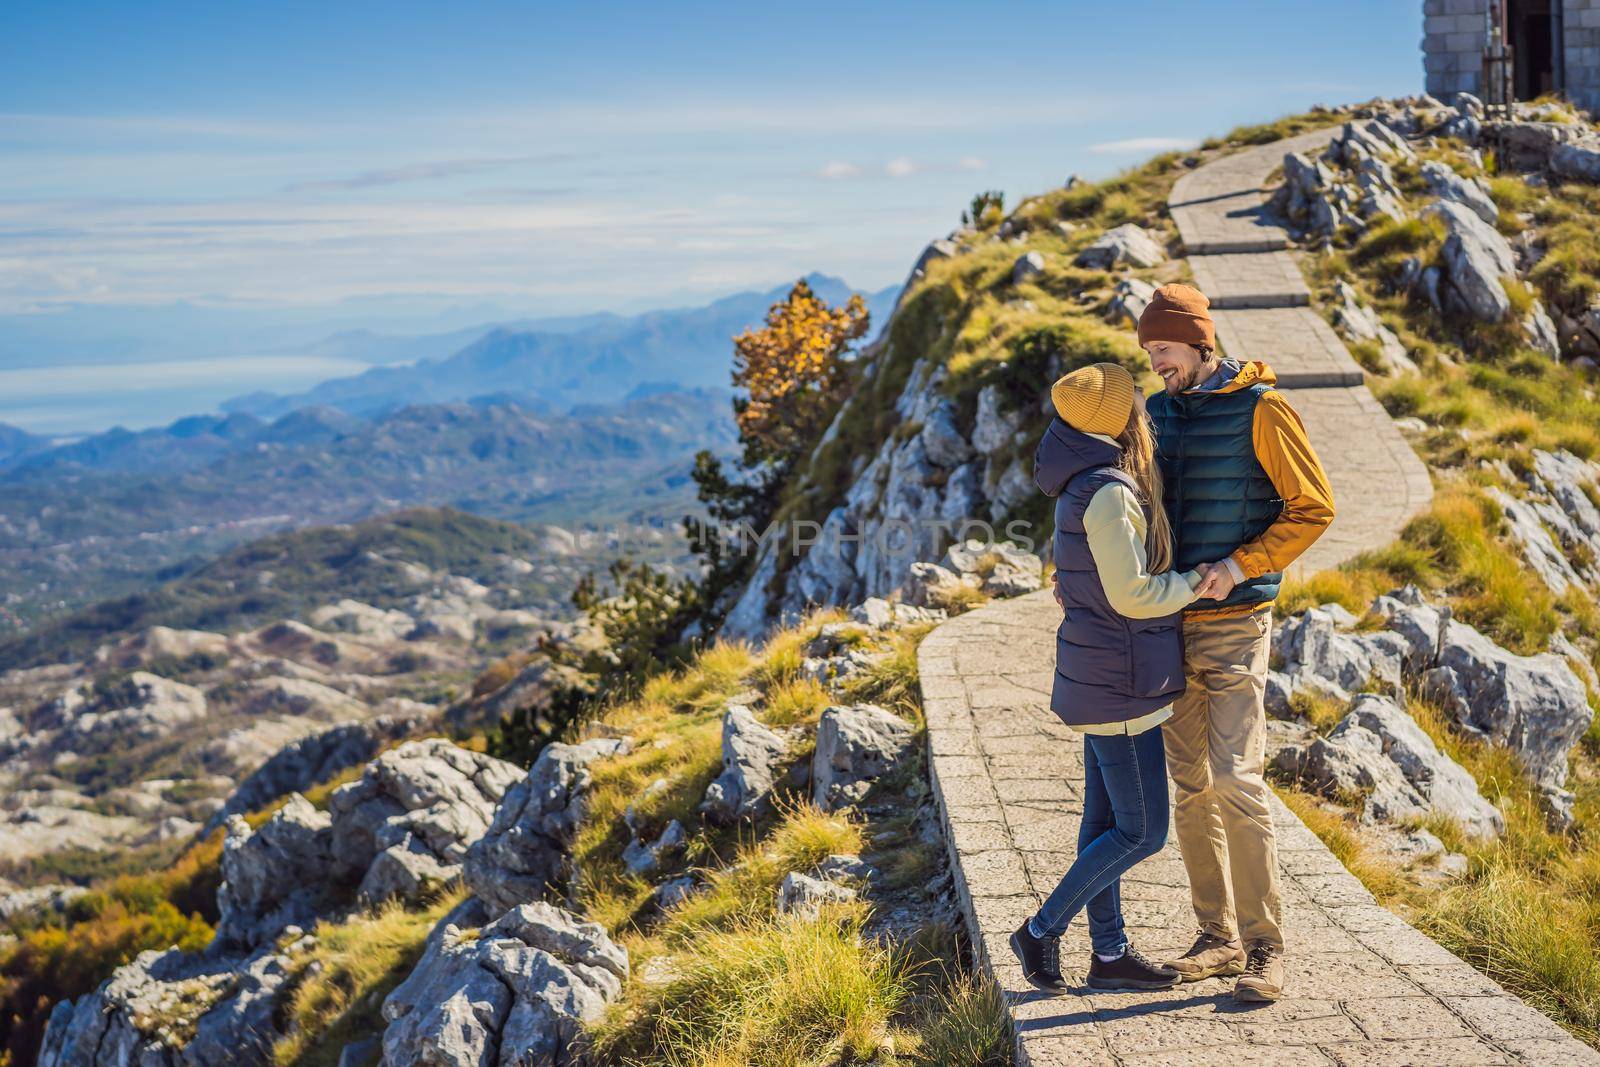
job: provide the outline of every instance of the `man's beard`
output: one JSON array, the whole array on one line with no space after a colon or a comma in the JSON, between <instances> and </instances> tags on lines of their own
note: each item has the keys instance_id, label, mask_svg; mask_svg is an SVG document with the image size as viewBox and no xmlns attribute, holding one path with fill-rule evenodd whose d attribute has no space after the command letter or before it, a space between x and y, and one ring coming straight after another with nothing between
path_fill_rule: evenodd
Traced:
<instances>
[{"instance_id":1,"label":"man's beard","mask_svg":"<svg viewBox=\"0 0 1600 1067\"><path fill-rule=\"evenodd\" d=\"M1221 360L1209 359L1195 365L1187 371L1173 376L1168 385L1167 391L1172 394L1176 394L1193 389L1209 378L1218 368Z\"/></svg>"}]
</instances>

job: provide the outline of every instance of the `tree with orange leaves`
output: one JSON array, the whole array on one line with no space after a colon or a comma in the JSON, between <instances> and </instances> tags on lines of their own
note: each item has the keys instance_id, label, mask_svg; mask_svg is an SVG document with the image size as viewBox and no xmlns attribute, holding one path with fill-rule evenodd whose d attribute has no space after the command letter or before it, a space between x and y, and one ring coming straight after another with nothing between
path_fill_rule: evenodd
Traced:
<instances>
[{"instance_id":1,"label":"tree with orange leaves","mask_svg":"<svg viewBox=\"0 0 1600 1067\"><path fill-rule=\"evenodd\" d=\"M739 471L728 475L717 455L705 450L696 455L693 477L708 518L720 528L744 524L757 531L765 529L776 508L777 496L795 463L822 434L848 389L848 357L852 344L867 333L870 320L863 299L855 294L840 308L830 307L802 278L784 300L770 307L764 324L734 337L733 384L745 392L733 402L743 453ZM732 551L719 536L691 536L691 549L705 561L700 600L708 622L715 624L724 594L748 574L752 556ZM706 531L701 521L692 515L685 520L686 529Z\"/></svg>"},{"instance_id":2,"label":"tree with orange leaves","mask_svg":"<svg viewBox=\"0 0 1600 1067\"><path fill-rule=\"evenodd\" d=\"M747 393L735 401L735 411L747 467L773 462L783 466L795 459L822 431L842 399L845 385L844 358L851 345L866 333L870 320L861 295L852 295L842 308L833 308L817 296L804 279L797 282L784 301L770 307L764 326L747 330L734 338L733 384Z\"/></svg>"}]
</instances>

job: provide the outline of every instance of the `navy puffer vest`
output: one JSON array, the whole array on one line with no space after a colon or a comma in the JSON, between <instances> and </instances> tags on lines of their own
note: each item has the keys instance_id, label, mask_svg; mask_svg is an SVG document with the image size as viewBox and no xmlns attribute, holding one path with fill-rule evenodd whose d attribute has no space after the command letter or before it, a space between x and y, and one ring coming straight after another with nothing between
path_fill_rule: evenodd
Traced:
<instances>
[{"instance_id":1,"label":"navy puffer vest","mask_svg":"<svg viewBox=\"0 0 1600 1067\"><path fill-rule=\"evenodd\" d=\"M1051 423L1035 453L1035 482L1046 495L1056 498L1054 544L1055 578L1066 607L1057 636L1057 654L1051 708L1068 725L1122 722L1143 716L1170 704L1184 689L1182 638L1178 614L1152 619L1129 619L1113 609L1105 596L1087 539L1083 517L1095 492L1116 480L1132 486L1131 479L1114 467L1120 455L1118 447L1079 432L1057 417Z\"/></svg>"},{"instance_id":2,"label":"navy puffer vest","mask_svg":"<svg viewBox=\"0 0 1600 1067\"><path fill-rule=\"evenodd\" d=\"M1173 396L1162 392L1148 398L1147 406L1156 430L1159 461L1165 482L1165 500L1175 539L1175 567L1184 570L1226 557L1239 546L1260 536L1277 519L1284 503L1255 454L1253 432L1255 405L1272 386L1260 382L1232 392L1188 392ZM1277 571L1242 582L1222 601L1203 599L1191 604L1186 611L1206 611L1224 607L1268 603L1276 598L1283 576Z\"/></svg>"}]
</instances>

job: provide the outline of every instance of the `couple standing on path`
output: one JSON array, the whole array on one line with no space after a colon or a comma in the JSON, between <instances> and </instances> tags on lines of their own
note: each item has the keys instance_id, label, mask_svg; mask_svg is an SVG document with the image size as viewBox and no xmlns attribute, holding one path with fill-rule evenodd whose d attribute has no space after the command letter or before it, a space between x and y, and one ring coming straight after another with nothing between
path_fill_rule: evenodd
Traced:
<instances>
[{"instance_id":1,"label":"couple standing on path","mask_svg":"<svg viewBox=\"0 0 1600 1067\"><path fill-rule=\"evenodd\" d=\"M1010 937L1028 980L1047 989L1064 989L1058 941L1075 915L1085 910L1093 949L1086 984L1101 989L1158 989L1220 975L1238 975L1233 995L1243 1001L1276 1001L1285 986L1276 851L1264 770L1264 697L1273 603L1285 570L1333 521L1332 490L1302 426L1265 363L1219 359L1207 298L1187 285L1162 286L1138 321L1138 339L1165 387L1146 402L1124 367L1098 363L1067 374L1051 388L1056 415L1035 453L1035 482L1055 503L1055 594L1065 613L1058 631L1052 710L1084 737L1085 795L1076 860L1040 909ZM1199 926L1198 938L1183 956L1152 962L1128 942L1121 913L1120 876L1162 848L1168 833L1168 772L1176 789L1175 826Z\"/></svg>"}]
</instances>

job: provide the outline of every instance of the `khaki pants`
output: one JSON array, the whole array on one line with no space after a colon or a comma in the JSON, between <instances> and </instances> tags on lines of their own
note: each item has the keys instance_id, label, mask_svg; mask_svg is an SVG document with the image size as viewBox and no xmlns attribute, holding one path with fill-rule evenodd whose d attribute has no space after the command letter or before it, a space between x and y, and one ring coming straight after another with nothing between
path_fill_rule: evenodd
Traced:
<instances>
[{"instance_id":1,"label":"khaki pants","mask_svg":"<svg viewBox=\"0 0 1600 1067\"><path fill-rule=\"evenodd\" d=\"M1191 885L1193 904L1200 927L1216 936L1283 947L1275 839L1264 772L1264 693L1271 629L1271 610L1262 610L1248 616L1224 618L1186 617L1184 623L1186 692L1175 702L1173 715L1165 725L1168 767L1175 791L1174 828Z\"/></svg>"}]
</instances>

